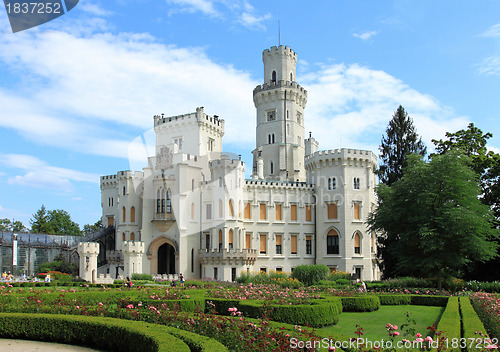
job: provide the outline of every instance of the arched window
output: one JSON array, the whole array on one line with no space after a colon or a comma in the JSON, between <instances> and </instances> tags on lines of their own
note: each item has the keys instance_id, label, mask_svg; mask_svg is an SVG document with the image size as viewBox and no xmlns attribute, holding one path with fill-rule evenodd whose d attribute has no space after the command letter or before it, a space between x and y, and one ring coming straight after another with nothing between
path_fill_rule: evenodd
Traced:
<instances>
[{"instance_id":1,"label":"arched window","mask_svg":"<svg viewBox=\"0 0 500 352\"><path fill-rule=\"evenodd\" d=\"M276 71L273 71L272 74L271 81L272 83L276 83Z\"/></svg>"},{"instance_id":2,"label":"arched window","mask_svg":"<svg viewBox=\"0 0 500 352\"><path fill-rule=\"evenodd\" d=\"M126 208L124 207L122 207L122 221L125 222L126 222Z\"/></svg>"},{"instance_id":3,"label":"arched window","mask_svg":"<svg viewBox=\"0 0 500 352\"><path fill-rule=\"evenodd\" d=\"M229 203L229 215L230 217L234 217L234 211L233 202L230 198Z\"/></svg>"},{"instance_id":4,"label":"arched window","mask_svg":"<svg viewBox=\"0 0 500 352\"><path fill-rule=\"evenodd\" d=\"M276 143L275 142L275 134L272 134L272 144Z\"/></svg>"},{"instance_id":5,"label":"arched window","mask_svg":"<svg viewBox=\"0 0 500 352\"><path fill-rule=\"evenodd\" d=\"M270 161L270 174L273 174L274 172L274 166L272 161Z\"/></svg>"},{"instance_id":6,"label":"arched window","mask_svg":"<svg viewBox=\"0 0 500 352\"><path fill-rule=\"evenodd\" d=\"M360 189L360 179L358 178L354 178L353 182L354 184L354 189Z\"/></svg>"},{"instance_id":7,"label":"arched window","mask_svg":"<svg viewBox=\"0 0 500 352\"><path fill-rule=\"evenodd\" d=\"M133 222L135 222L135 207L133 206L132 205L131 210L130 221Z\"/></svg>"},{"instance_id":8,"label":"arched window","mask_svg":"<svg viewBox=\"0 0 500 352\"><path fill-rule=\"evenodd\" d=\"M108 206L111 207L111 199L112 198L108 197Z\"/></svg>"},{"instance_id":9,"label":"arched window","mask_svg":"<svg viewBox=\"0 0 500 352\"><path fill-rule=\"evenodd\" d=\"M135 242L135 233L132 233L130 237L130 240L133 242Z\"/></svg>"},{"instance_id":10,"label":"arched window","mask_svg":"<svg viewBox=\"0 0 500 352\"><path fill-rule=\"evenodd\" d=\"M221 198L219 201L219 218L222 218L223 216L223 202Z\"/></svg>"},{"instance_id":11,"label":"arched window","mask_svg":"<svg viewBox=\"0 0 500 352\"><path fill-rule=\"evenodd\" d=\"M156 213L160 213L161 211L161 191L159 188L157 191L156 204L157 202L156 207Z\"/></svg>"},{"instance_id":12,"label":"arched window","mask_svg":"<svg viewBox=\"0 0 500 352\"><path fill-rule=\"evenodd\" d=\"M161 192L161 213L165 213L165 191L162 187Z\"/></svg>"},{"instance_id":13,"label":"arched window","mask_svg":"<svg viewBox=\"0 0 500 352\"><path fill-rule=\"evenodd\" d=\"M268 144L271 144L271 134L269 134L268 137Z\"/></svg>"},{"instance_id":14,"label":"arched window","mask_svg":"<svg viewBox=\"0 0 500 352\"><path fill-rule=\"evenodd\" d=\"M229 232L229 242L228 240L229 244L227 245L229 245L229 249L233 249L233 242L234 234L233 229L230 229Z\"/></svg>"},{"instance_id":15,"label":"arched window","mask_svg":"<svg viewBox=\"0 0 500 352\"><path fill-rule=\"evenodd\" d=\"M223 242L223 236L222 229L219 229L219 250L223 249L222 248Z\"/></svg>"},{"instance_id":16,"label":"arched window","mask_svg":"<svg viewBox=\"0 0 500 352\"><path fill-rule=\"evenodd\" d=\"M122 240L125 241L126 239L126 234L124 233L122 233Z\"/></svg>"},{"instance_id":17,"label":"arched window","mask_svg":"<svg viewBox=\"0 0 500 352\"><path fill-rule=\"evenodd\" d=\"M127 187L123 186L123 195L126 195L126 188Z\"/></svg>"},{"instance_id":18,"label":"arched window","mask_svg":"<svg viewBox=\"0 0 500 352\"><path fill-rule=\"evenodd\" d=\"M194 220L194 215L195 205L193 202L191 205L191 219Z\"/></svg>"},{"instance_id":19,"label":"arched window","mask_svg":"<svg viewBox=\"0 0 500 352\"><path fill-rule=\"evenodd\" d=\"M355 233L354 236L354 253L357 254L361 254L361 244L360 237L359 233Z\"/></svg>"},{"instance_id":20,"label":"arched window","mask_svg":"<svg viewBox=\"0 0 500 352\"><path fill-rule=\"evenodd\" d=\"M332 189L336 189L336 178L334 178L336 177L332 178Z\"/></svg>"},{"instance_id":21,"label":"arched window","mask_svg":"<svg viewBox=\"0 0 500 352\"><path fill-rule=\"evenodd\" d=\"M172 212L171 199L171 193L170 189L167 190L166 205L166 211L167 213L171 213Z\"/></svg>"},{"instance_id":22,"label":"arched window","mask_svg":"<svg viewBox=\"0 0 500 352\"><path fill-rule=\"evenodd\" d=\"M328 180L328 190L331 190L332 188L332 180L330 177Z\"/></svg>"},{"instance_id":23,"label":"arched window","mask_svg":"<svg viewBox=\"0 0 500 352\"><path fill-rule=\"evenodd\" d=\"M332 229L328 232L327 237L327 254L339 254L339 237L338 232L334 229Z\"/></svg>"},{"instance_id":24,"label":"arched window","mask_svg":"<svg viewBox=\"0 0 500 352\"><path fill-rule=\"evenodd\" d=\"M290 73L290 80L292 83L293 79L293 73Z\"/></svg>"}]
</instances>

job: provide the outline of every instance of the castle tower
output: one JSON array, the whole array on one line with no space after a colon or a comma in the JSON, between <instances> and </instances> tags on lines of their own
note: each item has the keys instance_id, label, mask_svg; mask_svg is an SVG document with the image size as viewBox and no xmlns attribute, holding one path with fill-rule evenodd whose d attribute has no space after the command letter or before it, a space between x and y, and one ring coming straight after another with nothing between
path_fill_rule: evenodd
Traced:
<instances>
[{"instance_id":1,"label":"castle tower","mask_svg":"<svg viewBox=\"0 0 500 352\"><path fill-rule=\"evenodd\" d=\"M99 244L94 242L80 242L78 245L77 251L79 255L79 275L84 281L95 283L97 276L97 259L99 252Z\"/></svg>"},{"instance_id":2,"label":"castle tower","mask_svg":"<svg viewBox=\"0 0 500 352\"><path fill-rule=\"evenodd\" d=\"M305 149L304 120L304 111L307 101L307 91L296 83L296 72L297 54L286 45L264 50L263 54L264 70L264 84L256 87L253 92L253 98L257 113L256 148L253 152L253 169L254 178L262 178L270 180L295 181L305 182L306 177L304 162ZM263 170L258 170L259 164L263 164Z\"/></svg>"}]
</instances>

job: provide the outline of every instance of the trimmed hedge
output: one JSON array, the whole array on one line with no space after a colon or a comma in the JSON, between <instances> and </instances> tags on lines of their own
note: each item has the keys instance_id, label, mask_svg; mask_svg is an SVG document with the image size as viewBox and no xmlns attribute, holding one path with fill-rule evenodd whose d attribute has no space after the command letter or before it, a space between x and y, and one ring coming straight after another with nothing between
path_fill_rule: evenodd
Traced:
<instances>
[{"instance_id":1,"label":"trimmed hedge","mask_svg":"<svg viewBox=\"0 0 500 352\"><path fill-rule=\"evenodd\" d=\"M227 351L227 348L214 339L170 327L142 322L99 317L57 315L47 314L0 313L0 337L16 338L65 343L115 351L130 351L161 352L174 351L187 352L191 351L200 352L210 352Z\"/></svg>"},{"instance_id":2,"label":"trimmed hedge","mask_svg":"<svg viewBox=\"0 0 500 352\"><path fill-rule=\"evenodd\" d=\"M401 294L399 295L379 295L380 303L382 305L408 305L412 304L412 297L409 295L405 295Z\"/></svg>"},{"instance_id":3,"label":"trimmed hedge","mask_svg":"<svg viewBox=\"0 0 500 352\"><path fill-rule=\"evenodd\" d=\"M217 312L221 314L228 315L228 309L235 307L246 317L253 318L260 318L266 312L268 319L277 322L298 325L317 327L336 324L342 311L342 304L339 297L329 297L326 299L318 299L310 300L311 304L290 305L267 304L263 301L257 301L218 299L211 299L207 298L205 304L206 310L210 309L209 301L214 304Z\"/></svg>"},{"instance_id":4,"label":"trimmed hedge","mask_svg":"<svg viewBox=\"0 0 500 352\"><path fill-rule=\"evenodd\" d=\"M433 306L439 306L444 307L447 305L449 297L447 296L443 296L421 295L410 295L411 297L411 303L412 305Z\"/></svg>"},{"instance_id":5,"label":"trimmed hedge","mask_svg":"<svg viewBox=\"0 0 500 352\"><path fill-rule=\"evenodd\" d=\"M380 308L381 302L378 296L372 295L364 295L366 296L343 297L341 298L342 306L342 311L347 312L368 312L377 310Z\"/></svg>"},{"instance_id":6,"label":"trimmed hedge","mask_svg":"<svg viewBox=\"0 0 500 352\"><path fill-rule=\"evenodd\" d=\"M469 297L460 297L459 301L460 305L460 309L462 317L463 333L462 337L466 339L467 343L466 350L471 351L476 350L475 345L471 346L468 344L472 341L479 342L479 338L485 339L488 335L484 326L471 304ZM483 336L476 334L478 331L482 332Z\"/></svg>"},{"instance_id":7,"label":"trimmed hedge","mask_svg":"<svg viewBox=\"0 0 500 352\"><path fill-rule=\"evenodd\" d=\"M450 351L460 351L460 348L454 349L452 348L451 343L452 339L456 338L457 339L461 339L461 321L459 309L459 302L458 297L449 297L448 302L439 322L437 327L437 331L443 331L444 336L441 336L441 338L445 337L448 338Z\"/></svg>"}]
</instances>

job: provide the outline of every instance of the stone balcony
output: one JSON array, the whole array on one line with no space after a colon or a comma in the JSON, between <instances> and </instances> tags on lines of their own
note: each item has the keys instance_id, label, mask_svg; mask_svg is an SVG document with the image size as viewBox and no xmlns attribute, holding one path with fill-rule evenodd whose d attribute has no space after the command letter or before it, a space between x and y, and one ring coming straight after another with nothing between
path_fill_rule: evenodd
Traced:
<instances>
[{"instance_id":1,"label":"stone balcony","mask_svg":"<svg viewBox=\"0 0 500 352\"><path fill-rule=\"evenodd\" d=\"M203 264L242 265L253 265L257 257L257 249L202 249L199 252L200 262Z\"/></svg>"},{"instance_id":2,"label":"stone balcony","mask_svg":"<svg viewBox=\"0 0 500 352\"><path fill-rule=\"evenodd\" d=\"M172 225L176 222L176 219L173 212L169 213L155 213L152 222L159 231L165 232L169 230Z\"/></svg>"}]
</instances>

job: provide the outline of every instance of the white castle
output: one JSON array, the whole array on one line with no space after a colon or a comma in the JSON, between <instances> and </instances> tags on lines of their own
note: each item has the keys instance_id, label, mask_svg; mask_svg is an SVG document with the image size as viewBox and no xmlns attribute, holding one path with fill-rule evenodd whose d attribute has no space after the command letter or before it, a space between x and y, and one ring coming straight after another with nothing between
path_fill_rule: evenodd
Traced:
<instances>
[{"instance_id":1,"label":"white castle","mask_svg":"<svg viewBox=\"0 0 500 352\"><path fill-rule=\"evenodd\" d=\"M376 260L376 237L367 229L366 220L375 205L375 192L377 159L371 151L348 149L319 151L317 142L310 134L306 139L304 126L307 91L296 82L297 54L288 47L280 46L263 51L264 83L253 90L253 99L257 110L256 147L253 151L252 178L245 179L245 164L240 159L222 151L224 121L217 116L208 116L200 106L194 113L170 117L154 116L156 143L155 155L148 158L148 166L141 172L121 171L114 175L101 177L102 223L115 229L114 239L100 241L100 256L105 256L98 273L127 276L135 272L157 275L183 275L187 279L209 278L217 280L232 281L243 272L274 271L291 272L296 266L304 264L325 264L332 270L346 271L366 281L380 279Z\"/></svg>"}]
</instances>

